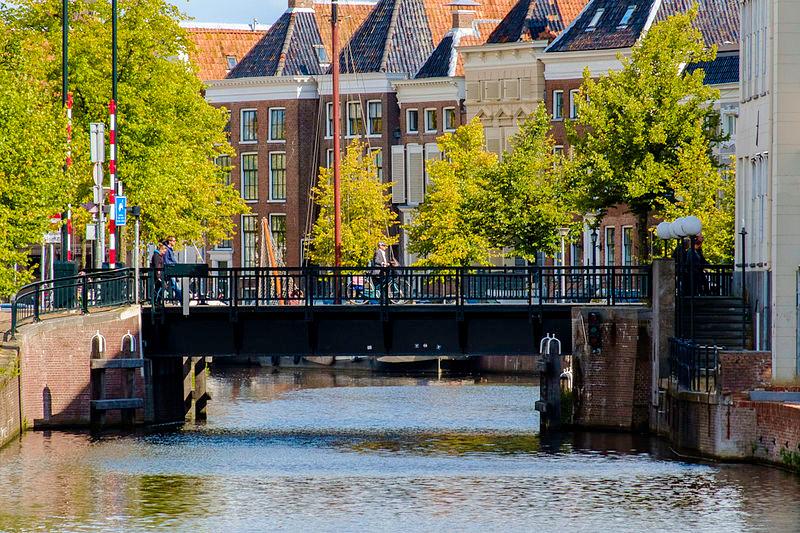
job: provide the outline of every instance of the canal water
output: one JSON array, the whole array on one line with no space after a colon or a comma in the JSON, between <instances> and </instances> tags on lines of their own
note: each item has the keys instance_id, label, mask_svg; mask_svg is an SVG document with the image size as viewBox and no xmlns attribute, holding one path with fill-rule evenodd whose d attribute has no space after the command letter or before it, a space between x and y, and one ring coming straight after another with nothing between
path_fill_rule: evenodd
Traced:
<instances>
[{"instance_id":1,"label":"canal water","mask_svg":"<svg viewBox=\"0 0 800 533\"><path fill-rule=\"evenodd\" d=\"M0 530L125 531L157 530L230 532L241 531L536 531L653 531L800 532L800 477L776 469L746 465L722 465L679 460L656 440L620 434L567 434L543 440L537 433L538 419L533 407L538 391L533 383L508 378L454 379L345 375L326 372L242 368L213 370L209 385L212 396L208 424L134 435L108 434L96 439L84 433L34 432L0 451Z\"/></svg>"}]
</instances>

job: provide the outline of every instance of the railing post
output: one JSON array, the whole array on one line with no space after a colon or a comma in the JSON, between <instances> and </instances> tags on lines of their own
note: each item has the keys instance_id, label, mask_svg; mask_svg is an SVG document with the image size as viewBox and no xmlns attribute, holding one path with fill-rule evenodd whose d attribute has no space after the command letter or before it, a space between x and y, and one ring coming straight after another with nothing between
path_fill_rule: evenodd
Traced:
<instances>
[{"instance_id":1,"label":"railing post","mask_svg":"<svg viewBox=\"0 0 800 533\"><path fill-rule=\"evenodd\" d=\"M608 284L608 291L607 300L609 306L614 305L616 302L614 291L615 291L615 282L614 275L616 266L606 267L608 270L608 277L609 275Z\"/></svg>"},{"instance_id":2,"label":"railing post","mask_svg":"<svg viewBox=\"0 0 800 533\"><path fill-rule=\"evenodd\" d=\"M81 292L81 309L83 314L88 314L88 289L87 276L85 273L82 277Z\"/></svg>"},{"instance_id":3,"label":"railing post","mask_svg":"<svg viewBox=\"0 0 800 533\"><path fill-rule=\"evenodd\" d=\"M12 300L12 304L11 315L12 313L11 322L11 328L10 330L12 335L16 333L17 329L17 314L18 310L17 301L17 296L15 295Z\"/></svg>"},{"instance_id":4,"label":"railing post","mask_svg":"<svg viewBox=\"0 0 800 533\"><path fill-rule=\"evenodd\" d=\"M238 295L239 275L239 271L235 270L230 271L232 275L231 284L231 305L234 307L238 307Z\"/></svg>"},{"instance_id":5,"label":"railing post","mask_svg":"<svg viewBox=\"0 0 800 533\"><path fill-rule=\"evenodd\" d=\"M39 321L40 309L40 302L41 298L40 289L40 285L36 283L35 288L34 313L34 321Z\"/></svg>"}]
</instances>

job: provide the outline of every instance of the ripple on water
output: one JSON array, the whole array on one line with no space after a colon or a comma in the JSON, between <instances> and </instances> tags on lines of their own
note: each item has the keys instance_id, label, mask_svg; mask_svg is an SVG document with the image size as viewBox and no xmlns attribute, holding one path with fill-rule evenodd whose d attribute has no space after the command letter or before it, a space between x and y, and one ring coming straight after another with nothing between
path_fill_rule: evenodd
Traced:
<instances>
[{"instance_id":1,"label":"ripple on water","mask_svg":"<svg viewBox=\"0 0 800 533\"><path fill-rule=\"evenodd\" d=\"M334 531L371 530L418 531L659 531L800 531L800 480L779 470L743 465L694 464L673 460L653 441L628 435L576 434L542 438L534 430L539 423L532 405L539 392L527 383L496 384L457 380L438 382L425 378L392 378L324 375L296 372L275 374L247 369L214 374L211 381L210 423L174 431L93 440L81 433L34 433L0 452L0 530L37 528L82 531L118 529L142 530L257 531L273 530Z\"/></svg>"}]
</instances>

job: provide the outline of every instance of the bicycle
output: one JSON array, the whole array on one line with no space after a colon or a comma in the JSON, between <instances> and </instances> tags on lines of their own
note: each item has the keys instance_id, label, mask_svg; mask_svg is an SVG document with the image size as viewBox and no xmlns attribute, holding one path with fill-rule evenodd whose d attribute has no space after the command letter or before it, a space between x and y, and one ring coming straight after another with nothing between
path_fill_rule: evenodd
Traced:
<instances>
[{"instance_id":1,"label":"bicycle","mask_svg":"<svg viewBox=\"0 0 800 533\"><path fill-rule=\"evenodd\" d=\"M370 303L380 303L383 295L382 288L376 286L371 276L353 276L347 287L347 302L356 305L362 305ZM388 298L390 303L398 305L402 305L410 303L412 294L411 288L407 281L390 276L383 285L388 292Z\"/></svg>"}]
</instances>

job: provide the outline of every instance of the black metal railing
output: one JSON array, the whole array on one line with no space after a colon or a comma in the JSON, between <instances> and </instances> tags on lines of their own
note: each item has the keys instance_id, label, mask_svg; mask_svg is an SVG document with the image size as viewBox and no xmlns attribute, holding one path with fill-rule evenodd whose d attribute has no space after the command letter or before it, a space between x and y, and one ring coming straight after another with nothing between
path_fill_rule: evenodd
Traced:
<instances>
[{"instance_id":1,"label":"black metal railing","mask_svg":"<svg viewBox=\"0 0 800 533\"><path fill-rule=\"evenodd\" d=\"M731 264L719 265L695 265L680 261L676 266L676 286L679 296L687 297L693 294L694 296L727 297L735 296L733 279L735 266Z\"/></svg>"},{"instance_id":2,"label":"black metal railing","mask_svg":"<svg viewBox=\"0 0 800 533\"><path fill-rule=\"evenodd\" d=\"M641 304L649 301L651 288L651 271L649 266L621 267L454 267L432 268L410 267L340 267L210 268L202 275L170 277L168 272L143 270L139 289L141 301L156 305L178 301L183 289L188 290L190 302L233 306L371 304L376 305L434 304L457 305L482 304L598 304L602 305Z\"/></svg>"},{"instance_id":3,"label":"black metal railing","mask_svg":"<svg viewBox=\"0 0 800 533\"><path fill-rule=\"evenodd\" d=\"M74 310L79 310L86 314L93 308L123 305L133 302L133 284L134 274L133 269L119 269L93 272L82 275L37 282L22 287L12 299L12 317L11 332L15 333L20 325L41 320L44 316Z\"/></svg>"},{"instance_id":4,"label":"black metal railing","mask_svg":"<svg viewBox=\"0 0 800 533\"><path fill-rule=\"evenodd\" d=\"M721 348L717 346L700 345L690 340L685 339L669 338L669 359L672 379L677 382L679 389L695 392L716 392L718 385L719 363L719 352Z\"/></svg>"}]
</instances>

